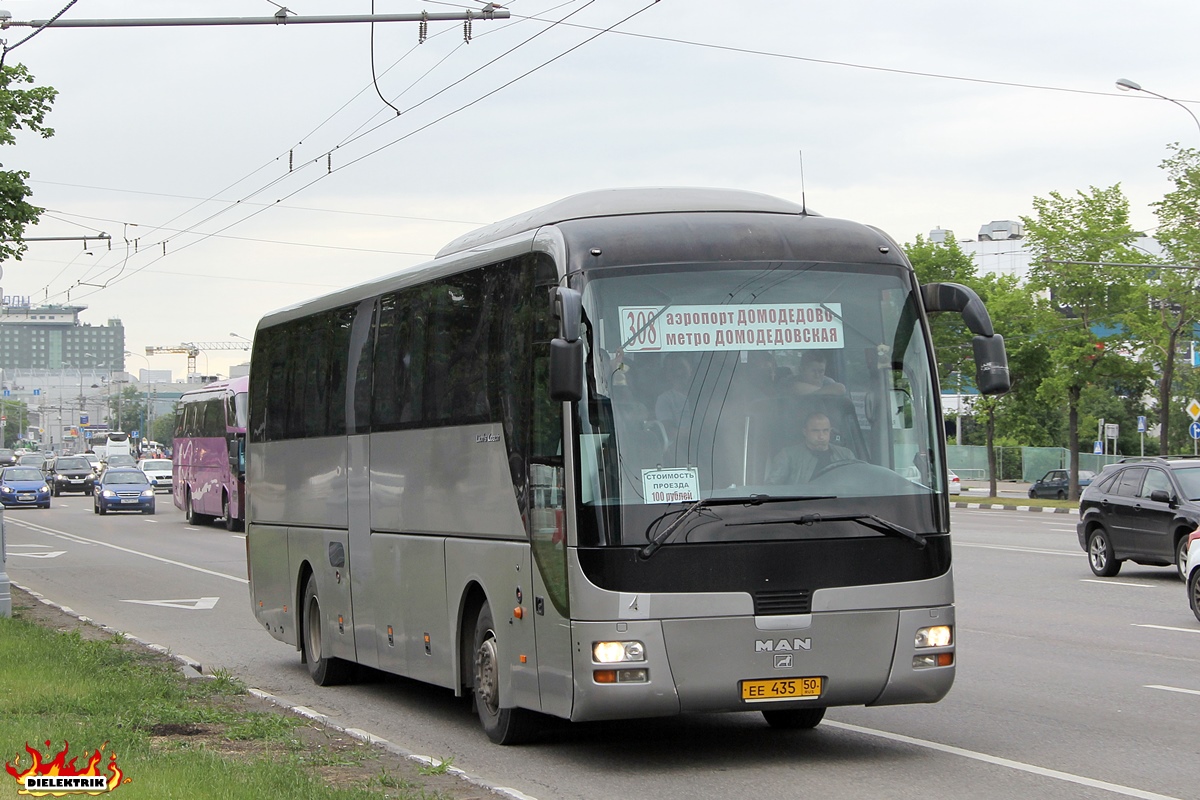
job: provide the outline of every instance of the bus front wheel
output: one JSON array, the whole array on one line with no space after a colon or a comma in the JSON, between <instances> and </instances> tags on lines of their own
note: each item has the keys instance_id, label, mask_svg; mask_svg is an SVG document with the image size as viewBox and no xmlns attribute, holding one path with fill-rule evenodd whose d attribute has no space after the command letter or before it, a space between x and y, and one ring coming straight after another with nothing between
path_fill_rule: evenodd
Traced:
<instances>
[{"instance_id":1,"label":"bus front wheel","mask_svg":"<svg viewBox=\"0 0 1200 800\"><path fill-rule=\"evenodd\" d=\"M813 707L809 708L782 710L764 710L761 713L771 728L794 730L815 728L822 720L826 711L826 707Z\"/></svg>"},{"instance_id":2,"label":"bus front wheel","mask_svg":"<svg viewBox=\"0 0 1200 800\"><path fill-rule=\"evenodd\" d=\"M323 639L322 617L315 575L310 574L307 581L302 604L303 614L301 636L303 656L313 681L320 686L338 685L347 682L351 675L352 663L326 654Z\"/></svg>"},{"instance_id":3,"label":"bus front wheel","mask_svg":"<svg viewBox=\"0 0 1200 800\"><path fill-rule=\"evenodd\" d=\"M499 654L497 635L490 608L485 605L480 611L475 625L473 682L474 704L484 731L492 742L503 745L520 744L532 738L537 729L532 713L525 709L501 707L500 686L500 672L502 665Z\"/></svg>"},{"instance_id":4,"label":"bus front wheel","mask_svg":"<svg viewBox=\"0 0 1200 800\"><path fill-rule=\"evenodd\" d=\"M208 516L200 513L195 510L191 493L189 489L185 496L185 516L188 523L197 526L208 523Z\"/></svg>"}]
</instances>

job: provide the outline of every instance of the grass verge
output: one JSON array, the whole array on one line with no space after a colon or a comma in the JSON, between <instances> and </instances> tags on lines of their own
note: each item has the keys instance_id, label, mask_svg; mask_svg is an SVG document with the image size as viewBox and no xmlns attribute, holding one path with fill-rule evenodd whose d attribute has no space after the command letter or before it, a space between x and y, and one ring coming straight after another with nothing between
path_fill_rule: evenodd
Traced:
<instances>
[{"instance_id":1,"label":"grass verge","mask_svg":"<svg viewBox=\"0 0 1200 800\"><path fill-rule=\"evenodd\" d=\"M13 587L13 619L0 618L0 757L7 768L0 772L0 796L16 796L17 782L8 767L22 774L39 758L48 763L69 744L65 762L84 771L94 753L99 755L96 773L111 778L113 763L124 778L111 789L119 800L178 798L356 800L360 798L393 798L397 800L463 800L496 796L485 789L342 734L249 695L239 681L224 672L206 679L187 679L173 659L104 632L41 603Z\"/></svg>"},{"instance_id":2,"label":"grass verge","mask_svg":"<svg viewBox=\"0 0 1200 800\"><path fill-rule=\"evenodd\" d=\"M1039 498L1027 498L1007 496L1000 497L996 496L985 496L973 493L965 493L958 495L951 495L951 502L964 502L1011 506L1009 507L1024 506L1036 508L1065 508L1076 512L1079 507L1078 501L1062 500Z\"/></svg>"}]
</instances>

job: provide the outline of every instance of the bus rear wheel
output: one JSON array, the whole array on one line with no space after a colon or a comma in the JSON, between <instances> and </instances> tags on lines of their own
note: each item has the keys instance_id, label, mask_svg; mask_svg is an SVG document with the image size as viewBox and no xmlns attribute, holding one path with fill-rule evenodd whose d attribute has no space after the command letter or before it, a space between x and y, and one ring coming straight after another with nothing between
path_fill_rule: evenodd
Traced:
<instances>
[{"instance_id":1,"label":"bus rear wheel","mask_svg":"<svg viewBox=\"0 0 1200 800\"><path fill-rule=\"evenodd\" d=\"M520 744L534 738L537 725L532 711L516 708L502 708L499 685L502 663L500 659L497 636L490 608L485 605L480 611L475 625L473 684L474 704L483 729L492 742L502 745Z\"/></svg>"},{"instance_id":2,"label":"bus rear wheel","mask_svg":"<svg viewBox=\"0 0 1200 800\"><path fill-rule=\"evenodd\" d=\"M223 494L222 501L222 513L224 518L224 522L226 530L232 532L240 530L239 521L235 518L231 512L229 498L227 494Z\"/></svg>"},{"instance_id":3,"label":"bus rear wheel","mask_svg":"<svg viewBox=\"0 0 1200 800\"><path fill-rule=\"evenodd\" d=\"M808 708L781 710L762 710L762 715L770 727L777 729L797 730L802 729L811 729L817 726L822 720L826 712L826 707L812 707Z\"/></svg>"},{"instance_id":4,"label":"bus rear wheel","mask_svg":"<svg viewBox=\"0 0 1200 800\"><path fill-rule=\"evenodd\" d=\"M327 655L324 648L322 618L315 575L310 574L307 581L302 606L303 614L301 636L302 655L313 681L320 686L338 685L348 682L352 674L353 665L349 662Z\"/></svg>"}]
</instances>

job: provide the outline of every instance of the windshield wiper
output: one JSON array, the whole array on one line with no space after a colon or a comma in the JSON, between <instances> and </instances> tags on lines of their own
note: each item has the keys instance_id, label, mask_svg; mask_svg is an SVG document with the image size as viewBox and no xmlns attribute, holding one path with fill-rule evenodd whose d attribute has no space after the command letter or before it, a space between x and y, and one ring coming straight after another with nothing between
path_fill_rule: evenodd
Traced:
<instances>
[{"instance_id":1,"label":"windshield wiper","mask_svg":"<svg viewBox=\"0 0 1200 800\"><path fill-rule=\"evenodd\" d=\"M774 496L763 494L753 494L746 497L710 497L697 500L683 510L673 523L658 534L639 550L639 558L648 559L660 548L684 520L700 509L711 506L738 505L754 506L769 503L813 500L836 499L836 496ZM663 517L660 516L648 526L646 533L648 537L650 528Z\"/></svg>"},{"instance_id":2,"label":"windshield wiper","mask_svg":"<svg viewBox=\"0 0 1200 800\"><path fill-rule=\"evenodd\" d=\"M736 523L726 523L727 527L788 523L802 525L812 525L824 522L850 521L857 522L863 526L882 533L896 535L910 539L922 549L926 546L926 537L903 526L875 515L863 513L835 514L822 514L818 513L798 516L794 518L778 520L759 520Z\"/></svg>"}]
</instances>

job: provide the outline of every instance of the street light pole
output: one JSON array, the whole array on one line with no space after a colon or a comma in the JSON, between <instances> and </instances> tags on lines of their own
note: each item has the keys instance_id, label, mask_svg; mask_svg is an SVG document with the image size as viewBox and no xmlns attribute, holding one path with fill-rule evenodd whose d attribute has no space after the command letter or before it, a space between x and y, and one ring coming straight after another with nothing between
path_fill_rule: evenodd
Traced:
<instances>
[{"instance_id":1,"label":"street light pole","mask_svg":"<svg viewBox=\"0 0 1200 800\"><path fill-rule=\"evenodd\" d=\"M1116 86L1123 91L1131 91L1142 92L1167 101L1178 106L1187 112L1200 132L1200 121L1190 108L1177 100L1144 88L1136 82L1126 78L1121 78L1116 81Z\"/></svg>"}]
</instances>

